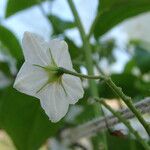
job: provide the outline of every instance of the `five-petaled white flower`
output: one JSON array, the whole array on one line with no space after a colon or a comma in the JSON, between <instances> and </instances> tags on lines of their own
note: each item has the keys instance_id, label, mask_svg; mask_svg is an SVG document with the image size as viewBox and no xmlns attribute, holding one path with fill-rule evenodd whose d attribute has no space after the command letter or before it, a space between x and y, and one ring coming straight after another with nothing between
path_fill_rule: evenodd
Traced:
<instances>
[{"instance_id":1,"label":"five-petaled white flower","mask_svg":"<svg viewBox=\"0 0 150 150\"><path fill-rule=\"evenodd\" d=\"M66 42L56 39L52 40L49 42L44 41L42 37L38 35L33 33L25 32L22 43L23 47L23 51L25 59L25 61L19 72L17 76L14 84L14 88L21 92L39 98L42 107L45 111L49 118L52 122L56 122L60 120L67 113L69 104L75 104L79 99L83 97L84 92L82 86L80 78L70 75L59 72L57 68L62 67L69 70L74 71Z\"/></svg>"}]
</instances>

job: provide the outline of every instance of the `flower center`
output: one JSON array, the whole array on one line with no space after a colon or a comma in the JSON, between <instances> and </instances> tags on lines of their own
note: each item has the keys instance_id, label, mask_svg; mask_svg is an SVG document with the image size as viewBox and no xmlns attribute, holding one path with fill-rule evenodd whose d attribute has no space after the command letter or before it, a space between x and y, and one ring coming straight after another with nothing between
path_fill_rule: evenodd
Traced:
<instances>
[{"instance_id":1,"label":"flower center","mask_svg":"<svg viewBox=\"0 0 150 150\"><path fill-rule=\"evenodd\" d=\"M35 65L37 64L33 65L41 68L45 71L47 72L48 76L48 81L36 92L38 93L39 92L47 85L54 82L59 82L57 83L62 84L61 81L61 77L63 74L62 70L61 72L55 61L52 54L50 48L49 51L51 58L51 63L49 66L45 66Z\"/></svg>"},{"instance_id":2,"label":"flower center","mask_svg":"<svg viewBox=\"0 0 150 150\"><path fill-rule=\"evenodd\" d=\"M45 71L47 72L49 79L48 78L48 83L56 82L60 82L61 78L61 77L63 74L59 69L57 66L47 66L49 67L45 67Z\"/></svg>"}]
</instances>

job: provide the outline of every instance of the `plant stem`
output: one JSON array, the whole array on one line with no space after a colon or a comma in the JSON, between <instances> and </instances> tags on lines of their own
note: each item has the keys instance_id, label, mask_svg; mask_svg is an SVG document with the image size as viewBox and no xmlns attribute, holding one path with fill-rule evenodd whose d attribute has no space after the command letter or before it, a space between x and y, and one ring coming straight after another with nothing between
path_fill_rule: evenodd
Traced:
<instances>
[{"instance_id":1,"label":"plant stem","mask_svg":"<svg viewBox=\"0 0 150 150\"><path fill-rule=\"evenodd\" d=\"M99 79L104 80L109 87L121 98L130 109L135 115L140 122L143 126L147 132L150 137L150 125L146 122L142 116L141 112L136 109L132 102L132 99L131 98L127 96L123 93L121 88L116 86L116 84L110 79L112 78L103 75L95 76L85 75L78 73L68 70L65 69L60 67L59 70L63 73L64 73L72 75L79 77L81 77L89 79Z\"/></svg>"},{"instance_id":2,"label":"plant stem","mask_svg":"<svg viewBox=\"0 0 150 150\"><path fill-rule=\"evenodd\" d=\"M100 75L96 76L90 75L86 75L79 73L71 71L61 67L59 67L59 71L63 73L68 74L82 78L91 79L98 79L96 80L103 79L104 81L105 77L106 76L98 76Z\"/></svg>"},{"instance_id":3,"label":"plant stem","mask_svg":"<svg viewBox=\"0 0 150 150\"><path fill-rule=\"evenodd\" d=\"M135 115L140 122L143 126L147 132L150 137L150 125L146 122L142 116L141 112L136 109L132 102L132 101L131 97L126 96L122 91L122 90L121 88L116 86L115 83L110 79L112 78L108 78L106 81L106 84L120 97L130 109Z\"/></svg>"},{"instance_id":4,"label":"plant stem","mask_svg":"<svg viewBox=\"0 0 150 150\"><path fill-rule=\"evenodd\" d=\"M128 121L123 117L121 116L119 112L114 111L110 106L105 103L105 101L100 99L96 98L97 101L103 105L115 116L123 123L125 124L123 125L127 125L126 126L129 130L137 139L143 146L145 149L146 150L150 150L150 148L147 142L146 143L135 129L134 131L134 129L129 122L130 121Z\"/></svg>"},{"instance_id":5,"label":"plant stem","mask_svg":"<svg viewBox=\"0 0 150 150\"><path fill-rule=\"evenodd\" d=\"M75 6L72 0L68 0L68 3L74 16L75 22L79 30L81 38L82 38L84 53L85 53L86 65L88 73L89 74L93 75L94 73L93 69L94 67L92 59L92 53L91 48L89 42L89 40L86 34L82 24L81 22ZM91 93L91 95L95 97L96 96L98 96L98 91L95 81L91 80L89 80L89 85ZM95 117L96 117L102 114L103 113L98 110L102 107L100 105L100 107L96 105L95 105L94 109L95 113ZM105 144L105 150L107 150L107 144L105 135L103 135L103 140Z\"/></svg>"},{"instance_id":6,"label":"plant stem","mask_svg":"<svg viewBox=\"0 0 150 150\"><path fill-rule=\"evenodd\" d=\"M81 38L82 38L83 44L83 48L85 52L86 64L88 72L88 74L94 75L93 70L92 54L89 42L85 32L83 26L81 22L78 14L74 4L72 0L68 0L68 3L71 9L74 16L75 22L79 30ZM92 96L96 96L97 95L98 97L98 93L95 81L91 81L93 80L89 81L89 82L91 93Z\"/></svg>"},{"instance_id":7,"label":"plant stem","mask_svg":"<svg viewBox=\"0 0 150 150\"><path fill-rule=\"evenodd\" d=\"M78 126L73 128L69 128L62 132L62 137L68 141L70 142L68 143L74 143L81 138L88 137L88 138L93 136L98 133L100 133L106 129L108 129L108 127L106 126L112 127L120 123L120 119L119 121L114 115L108 115L105 117L99 117L95 119L89 121ZM142 99L138 102L134 104L136 108L140 110L142 114L145 114L150 113L150 97L146 97L148 98ZM122 109L118 110L121 115L127 120L134 118L135 116L130 110L129 108L124 108L126 109ZM107 126L106 123L106 119L107 121Z\"/></svg>"}]
</instances>

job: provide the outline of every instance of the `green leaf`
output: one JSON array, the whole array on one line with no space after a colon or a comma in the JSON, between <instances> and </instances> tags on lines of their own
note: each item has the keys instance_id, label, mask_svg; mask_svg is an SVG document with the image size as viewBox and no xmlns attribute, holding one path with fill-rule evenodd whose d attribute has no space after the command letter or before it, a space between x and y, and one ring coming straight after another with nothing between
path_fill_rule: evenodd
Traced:
<instances>
[{"instance_id":1,"label":"green leaf","mask_svg":"<svg viewBox=\"0 0 150 150\"><path fill-rule=\"evenodd\" d=\"M64 40L67 42L69 48L69 52L71 56L72 60L74 60L78 59L79 60L80 58L80 61L83 56L83 50L81 48L77 47L73 41L66 37L65 38Z\"/></svg>"},{"instance_id":2,"label":"green leaf","mask_svg":"<svg viewBox=\"0 0 150 150\"><path fill-rule=\"evenodd\" d=\"M114 82L117 86L121 87L123 91L125 94L134 98L142 95L146 89L141 90L139 86L140 84L144 86L147 83L143 82L135 76L131 74L127 73L123 73L121 74L112 74L111 77ZM98 90L99 88L99 92L101 96L102 97L111 98L115 98L118 96L104 83L102 83L97 86L99 86Z\"/></svg>"},{"instance_id":3,"label":"green leaf","mask_svg":"<svg viewBox=\"0 0 150 150\"><path fill-rule=\"evenodd\" d=\"M5 16L8 17L15 14L16 12L17 14L17 12L30 7L37 4L41 1L43 0L38 1L40 0L8 0L6 8Z\"/></svg>"},{"instance_id":4,"label":"green leaf","mask_svg":"<svg viewBox=\"0 0 150 150\"><path fill-rule=\"evenodd\" d=\"M114 39L111 39L107 40L100 42L97 41L97 43L92 45L91 44L93 52L97 52L99 55L99 59L101 60L103 58L107 58L108 62L111 63L115 62L115 58L113 54L113 50L115 49L116 45L115 44L115 40Z\"/></svg>"},{"instance_id":5,"label":"green leaf","mask_svg":"<svg viewBox=\"0 0 150 150\"><path fill-rule=\"evenodd\" d=\"M108 143L108 150L132 150L132 145L134 145L134 148L137 150L144 150L144 149L138 141L130 138L131 137L125 136L127 137L113 136L109 134L107 134L107 138L109 142Z\"/></svg>"},{"instance_id":6,"label":"green leaf","mask_svg":"<svg viewBox=\"0 0 150 150\"><path fill-rule=\"evenodd\" d=\"M22 94L11 88L2 91L0 91L0 95L2 95L0 98L0 128L4 129L10 136L12 139L17 148L17 149L26 150L36 150L51 136L55 135L59 128L63 125L62 121L58 123L51 123L46 115L40 106L39 100L36 99L32 97Z\"/></svg>"},{"instance_id":7,"label":"green leaf","mask_svg":"<svg viewBox=\"0 0 150 150\"><path fill-rule=\"evenodd\" d=\"M101 36L116 25L126 19L130 17L131 17L135 16L139 14L150 10L150 0L99 0L98 14L100 14L97 17L97 21L94 32L94 36L97 38L99 38Z\"/></svg>"},{"instance_id":8,"label":"green leaf","mask_svg":"<svg viewBox=\"0 0 150 150\"><path fill-rule=\"evenodd\" d=\"M0 71L1 71L8 77L12 76L11 75L11 74L8 63L4 62L1 62L0 60Z\"/></svg>"},{"instance_id":9,"label":"green leaf","mask_svg":"<svg viewBox=\"0 0 150 150\"><path fill-rule=\"evenodd\" d=\"M71 56L71 59L73 62L74 69L79 72L80 72L80 68L81 64L83 65L84 64L84 60L83 57L84 59L84 54L82 48L78 47L73 41L66 37L64 39L67 43L68 44L69 52Z\"/></svg>"},{"instance_id":10,"label":"green leaf","mask_svg":"<svg viewBox=\"0 0 150 150\"><path fill-rule=\"evenodd\" d=\"M137 79L136 86L137 90L139 91L138 94L141 98L148 97L150 96L150 81L144 81L139 79L138 81Z\"/></svg>"},{"instance_id":11,"label":"green leaf","mask_svg":"<svg viewBox=\"0 0 150 150\"><path fill-rule=\"evenodd\" d=\"M74 22L62 20L62 19L54 15L49 15L48 17L52 25L53 29L53 33L54 35L63 34L63 33L66 29L70 29L75 27L75 23Z\"/></svg>"},{"instance_id":12,"label":"green leaf","mask_svg":"<svg viewBox=\"0 0 150 150\"><path fill-rule=\"evenodd\" d=\"M0 41L3 45L3 46L7 48L7 49L13 57L17 59L21 59L23 58L22 51L20 44L18 40L14 34L8 29L5 27L1 25L0 26Z\"/></svg>"},{"instance_id":13,"label":"green leaf","mask_svg":"<svg viewBox=\"0 0 150 150\"><path fill-rule=\"evenodd\" d=\"M124 68L124 73L131 73L133 68L136 66L136 63L134 59L130 59L132 60L129 60L126 64Z\"/></svg>"},{"instance_id":14,"label":"green leaf","mask_svg":"<svg viewBox=\"0 0 150 150\"><path fill-rule=\"evenodd\" d=\"M140 69L142 73L150 72L150 51L144 49L139 46L137 46L135 50L135 54L134 58L137 65Z\"/></svg>"}]
</instances>

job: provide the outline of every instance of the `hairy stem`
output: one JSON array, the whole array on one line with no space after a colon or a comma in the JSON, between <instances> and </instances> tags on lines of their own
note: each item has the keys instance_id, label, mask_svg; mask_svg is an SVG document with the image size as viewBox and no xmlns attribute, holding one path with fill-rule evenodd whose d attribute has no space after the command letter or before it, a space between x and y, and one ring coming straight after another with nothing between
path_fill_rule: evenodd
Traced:
<instances>
[{"instance_id":1,"label":"hairy stem","mask_svg":"<svg viewBox=\"0 0 150 150\"><path fill-rule=\"evenodd\" d=\"M142 139L142 138L139 134L131 125L124 117L122 117L120 113L115 111L107 104L106 104L104 100L100 99L98 99L96 98L97 101L103 105L115 116L126 126L129 130L137 139L143 146L145 149L146 150L150 150L150 148L147 142L146 143L144 139Z\"/></svg>"},{"instance_id":2,"label":"hairy stem","mask_svg":"<svg viewBox=\"0 0 150 150\"><path fill-rule=\"evenodd\" d=\"M105 117L99 117L85 123L73 128L67 129L62 132L62 135L63 139L69 139L69 142L72 143L76 142L76 140L77 140L84 137L91 137L96 134L99 133L104 130L107 129L108 126L111 127L115 126L116 124L120 123L120 119L119 121L114 115L108 115ZM142 114L149 113L150 113L150 97L143 99L138 102L135 104L134 104L137 109L139 109ZM129 108L124 108L126 109L122 109L118 110L121 115L127 120L127 119L131 119L135 117L135 115L131 112ZM107 121L107 126L106 123L106 119Z\"/></svg>"},{"instance_id":3,"label":"hairy stem","mask_svg":"<svg viewBox=\"0 0 150 150\"><path fill-rule=\"evenodd\" d=\"M135 108L135 106L133 104L131 97L126 96L122 91L122 90L121 88L116 86L116 84L110 79L112 78L108 78L108 80L106 80L106 84L121 98L130 109L135 115L140 122L143 126L147 132L150 137L150 125L146 122L142 116L141 112Z\"/></svg>"},{"instance_id":4,"label":"hairy stem","mask_svg":"<svg viewBox=\"0 0 150 150\"><path fill-rule=\"evenodd\" d=\"M90 75L86 75L79 73L71 71L61 67L59 67L59 70L63 73L68 74L82 78L91 79L98 79L96 80L103 79L104 81L105 77L106 76L98 76L100 75L96 76Z\"/></svg>"},{"instance_id":5,"label":"hairy stem","mask_svg":"<svg viewBox=\"0 0 150 150\"><path fill-rule=\"evenodd\" d=\"M132 99L124 94L122 91L123 90L119 87L117 87L117 85L113 82L111 78L103 75L95 76L85 75L81 74L71 71L67 70L63 68L59 68L61 72L62 71L64 73L72 75L79 77L81 77L89 79L100 79L104 81L105 81L106 84L121 98L132 112L134 113L137 118L143 126L147 132L150 137L150 125L146 122L142 116L141 112L135 108L135 107L132 102Z\"/></svg>"}]
</instances>

